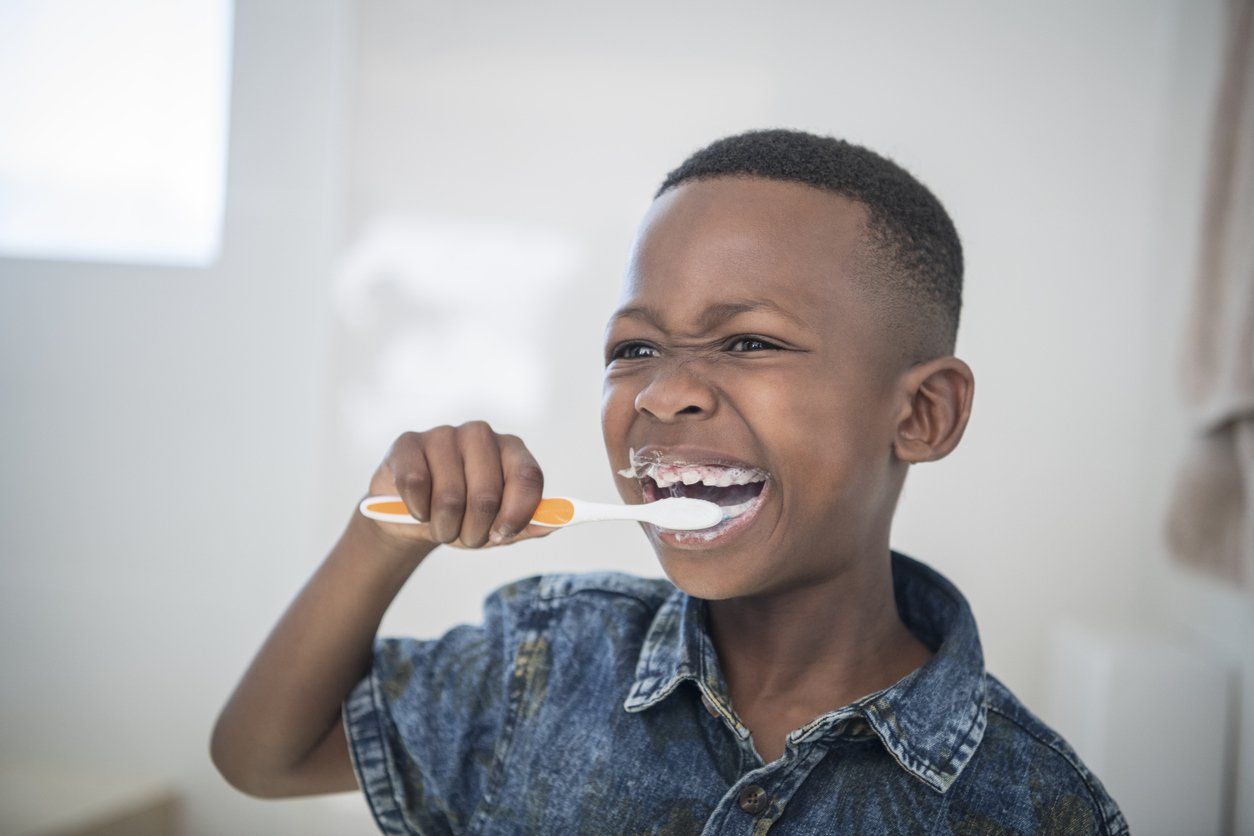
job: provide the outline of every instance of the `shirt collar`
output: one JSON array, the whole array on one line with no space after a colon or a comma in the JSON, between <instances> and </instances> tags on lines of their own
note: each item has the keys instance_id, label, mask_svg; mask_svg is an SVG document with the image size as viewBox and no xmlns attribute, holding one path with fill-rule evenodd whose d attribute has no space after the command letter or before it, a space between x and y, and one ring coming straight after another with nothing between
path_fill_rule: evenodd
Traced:
<instances>
[{"instance_id":1,"label":"shirt collar","mask_svg":"<svg viewBox=\"0 0 1254 836\"><path fill-rule=\"evenodd\" d=\"M826 736L852 734L865 724L877 735L899 765L942 794L951 786L974 753L984 733L986 721L985 694L986 682L982 651L974 618L964 597L951 582L929 566L890 549L897 606L906 625L936 653L931 660L891 686L817 718L789 734L789 741L796 744ZM623 705L628 712L644 711L668 697L684 679L694 680L708 704L742 740L751 733L734 714L706 622L706 602L675 589L659 608L646 634L636 668L635 678Z\"/></svg>"}]
</instances>

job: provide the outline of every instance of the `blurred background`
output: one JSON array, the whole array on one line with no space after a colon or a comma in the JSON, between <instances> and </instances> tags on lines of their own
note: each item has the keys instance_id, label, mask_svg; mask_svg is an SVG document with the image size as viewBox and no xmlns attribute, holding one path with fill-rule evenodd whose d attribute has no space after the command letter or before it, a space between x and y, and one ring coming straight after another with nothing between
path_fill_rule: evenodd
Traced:
<instances>
[{"instance_id":1,"label":"blurred background","mask_svg":"<svg viewBox=\"0 0 1254 836\"><path fill-rule=\"evenodd\" d=\"M0 621L2 627L0 832L77 832L144 811L183 834L364 834L378 832L360 793L268 802L239 794L218 775L207 754L215 717L271 627L338 537L392 439L402 431L482 417L529 443L554 490L591 499L617 500L599 431L600 343L637 225L663 175L707 141L753 127L794 127L846 138L893 158L934 190L954 218L966 250L965 298L956 352L977 376L973 414L961 445L948 459L911 469L897 515L892 547L941 569L968 595L981 630L988 667L1072 743L1123 809L1135 834L1254 833L1254 601L1243 584L1174 561L1165 531L1173 481L1195 430L1180 381L1222 72L1228 6L1221 0L1136 0L1026 4L984 2L438 3L391 0L2 0L0 7ZM607 570L663 575L641 533L627 524L592 526L485 554L437 550L394 602L379 632L429 637L480 617L483 597L502 582L540 572Z\"/></svg>"}]
</instances>

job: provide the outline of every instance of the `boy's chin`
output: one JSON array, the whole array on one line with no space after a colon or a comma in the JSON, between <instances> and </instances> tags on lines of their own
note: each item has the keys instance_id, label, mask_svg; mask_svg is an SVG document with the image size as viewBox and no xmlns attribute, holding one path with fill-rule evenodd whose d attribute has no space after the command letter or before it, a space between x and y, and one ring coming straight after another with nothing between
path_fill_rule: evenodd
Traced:
<instances>
[{"instance_id":1,"label":"boy's chin","mask_svg":"<svg viewBox=\"0 0 1254 836\"><path fill-rule=\"evenodd\" d=\"M672 583L691 597L709 600L723 600L753 594L755 587L753 579L738 569L743 565L726 555L720 559L711 554L694 556L686 553L679 553L660 547L655 542L654 547L662 569Z\"/></svg>"}]
</instances>

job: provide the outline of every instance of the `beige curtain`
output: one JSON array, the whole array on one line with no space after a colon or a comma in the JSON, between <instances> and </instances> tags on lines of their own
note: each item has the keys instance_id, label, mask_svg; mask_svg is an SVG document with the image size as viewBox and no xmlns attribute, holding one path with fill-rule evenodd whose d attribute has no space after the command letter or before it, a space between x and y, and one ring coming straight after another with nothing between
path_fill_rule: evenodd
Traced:
<instances>
[{"instance_id":1,"label":"beige curtain","mask_svg":"<svg viewBox=\"0 0 1254 836\"><path fill-rule=\"evenodd\" d=\"M1228 0L1225 63L1213 129L1211 164L1198 269L1195 278L1181 368L1182 388L1194 431L1186 457L1179 469L1171 497L1166 528L1167 541L1175 559L1254 594L1254 0Z\"/></svg>"}]
</instances>

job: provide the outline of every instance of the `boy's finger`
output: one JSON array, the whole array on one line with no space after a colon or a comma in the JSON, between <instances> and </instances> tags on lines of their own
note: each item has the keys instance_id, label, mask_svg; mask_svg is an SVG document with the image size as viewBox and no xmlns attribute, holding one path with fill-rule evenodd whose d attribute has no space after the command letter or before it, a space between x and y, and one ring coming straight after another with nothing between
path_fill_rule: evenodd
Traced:
<instances>
[{"instance_id":1,"label":"boy's finger","mask_svg":"<svg viewBox=\"0 0 1254 836\"><path fill-rule=\"evenodd\" d=\"M491 540L496 544L523 530L528 524L542 497L544 479L542 471L534 458L518 437L510 435L499 435L501 462L504 481L501 508L492 526Z\"/></svg>"},{"instance_id":2,"label":"boy's finger","mask_svg":"<svg viewBox=\"0 0 1254 836\"><path fill-rule=\"evenodd\" d=\"M423 522L430 520L431 474L426 458L420 446L416 445L407 449L394 460L389 460L388 465L392 472L396 493L400 495L411 515Z\"/></svg>"},{"instance_id":3,"label":"boy's finger","mask_svg":"<svg viewBox=\"0 0 1254 836\"><path fill-rule=\"evenodd\" d=\"M438 427L428 432L424 451L432 476L430 517L432 537L439 543L450 543L458 538L466 505L466 486L462 456L457 446L453 427Z\"/></svg>"},{"instance_id":4,"label":"boy's finger","mask_svg":"<svg viewBox=\"0 0 1254 836\"><path fill-rule=\"evenodd\" d=\"M461 526L459 541L471 547L480 547L487 543L490 529L501 507L503 482L502 466L496 435L485 422L478 421L462 425L457 432L459 447L463 460L466 483L466 507Z\"/></svg>"}]
</instances>

